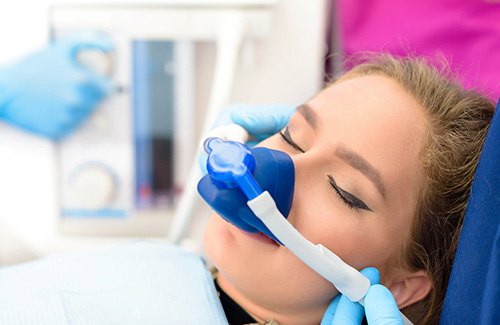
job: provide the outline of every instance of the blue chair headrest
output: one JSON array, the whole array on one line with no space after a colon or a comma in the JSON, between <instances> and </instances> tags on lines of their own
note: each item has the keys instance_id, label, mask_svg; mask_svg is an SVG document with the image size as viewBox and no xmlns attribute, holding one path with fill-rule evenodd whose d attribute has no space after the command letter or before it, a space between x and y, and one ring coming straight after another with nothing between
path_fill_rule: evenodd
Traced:
<instances>
[{"instance_id":1,"label":"blue chair headrest","mask_svg":"<svg viewBox=\"0 0 500 325\"><path fill-rule=\"evenodd\" d=\"M498 324L500 317L500 161L500 102L499 100L482 152L476 171L457 251L446 295L440 324Z\"/></svg>"}]
</instances>

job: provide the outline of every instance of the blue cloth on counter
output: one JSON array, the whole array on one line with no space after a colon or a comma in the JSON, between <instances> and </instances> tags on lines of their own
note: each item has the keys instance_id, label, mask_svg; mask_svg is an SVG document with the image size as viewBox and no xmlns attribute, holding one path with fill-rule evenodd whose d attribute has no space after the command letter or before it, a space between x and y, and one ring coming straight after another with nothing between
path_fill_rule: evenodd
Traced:
<instances>
[{"instance_id":1,"label":"blue cloth on counter","mask_svg":"<svg viewBox=\"0 0 500 325\"><path fill-rule=\"evenodd\" d=\"M197 255L168 244L147 242L135 242L101 250L54 255L32 262L0 269L0 324L48 324L52 325L63 324L87 325L112 324L228 324L216 292L210 272L206 268L202 259Z\"/></svg>"},{"instance_id":2,"label":"blue cloth on counter","mask_svg":"<svg viewBox=\"0 0 500 325\"><path fill-rule=\"evenodd\" d=\"M498 324L500 317L500 111L500 100L492 121L475 175L457 251L446 295L440 324Z\"/></svg>"}]
</instances>

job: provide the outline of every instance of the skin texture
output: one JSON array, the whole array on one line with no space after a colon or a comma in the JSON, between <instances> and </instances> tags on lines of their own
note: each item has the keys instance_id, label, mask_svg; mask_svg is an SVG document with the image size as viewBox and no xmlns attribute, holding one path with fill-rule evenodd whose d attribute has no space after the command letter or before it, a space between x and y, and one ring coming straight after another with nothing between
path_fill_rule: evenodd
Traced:
<instances>
[{"instance_id":1,"label":"skin texture","mask_svg":"<svg viewBox=\"0 0 500 325\"><path fill-rule=\"evenodd\" d=\"M422 178L422 171L418 164L418 160L426 130L425 110L391 78L375 75L360 77L340 82L325 89L307 103L308 108L299 108L288 124L288 134L296 146L288 144L279 133L259 143L263 146L287 152L294 160L296 177L294 200L288 219L304 236L314 243L321 243L357 269L375 265L381 272L382 283L389 287L401 308L423 298L430 288L424 271L411 272L398 266L401 250L409 235ZM219 270L219 284L230 296L259 321L274 319L283 324L318 324L331 299L338 294L334 286L310 269L285 248L249 235L228 223L218 216L212 215L205 234L206 252ZM337 187L363 201L370 210L349 207L332 187L329 175L334 178ZM360 166L359 160L348 155L351 151L362 157L379 175L381 186L372 180L374 172L364 173L351 165Z\"/></svg>"}]
</instances>

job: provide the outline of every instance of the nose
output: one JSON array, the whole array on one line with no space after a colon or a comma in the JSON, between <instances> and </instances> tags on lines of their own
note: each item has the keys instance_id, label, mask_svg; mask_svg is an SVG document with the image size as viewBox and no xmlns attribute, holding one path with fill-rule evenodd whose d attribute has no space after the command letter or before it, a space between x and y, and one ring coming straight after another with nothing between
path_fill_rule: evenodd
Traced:
<instances>
[{"instance_id":1,"label":"nose","mask_svg":"<svg viewBox=\"0 0 500 325\"><path fill-rule=\"evenodd\" d=\"M305 153L297 154L291 156L292 161L294 166L295 178L295 189L301 189L301 184L299 184L308 178L312 176L312 171L315 167L314 166L316 165L315 160L314 154L308 152Z\"/></svg>"},{"instance_id":2,"label":"nose","mask_svg":"<svg viewBox=\"0 0 500 325\"><path fill-rule=\"evenodd\" d=\"M255 169L253 172L253 176L262 189L269 192L275 201L279 211L286 217L289 213L292 201L294 188L294 171L293 162L289 155L283 152L261 147L249 150L255 160ZM218 174L214 180L212 173L214 167L208 166L209 174L205 175L199 183L198 188L199 193L210 206L221 216L241 229L251 232L261 231L265 233L270 237L275 239L273 235L262 222L247 206L248 197L245 197L239 189L232 186L222 186L218 181ZM212 151L207 162L216 162L217 158L222 159L222 167L226 167L225 155L221 155L212 157L213 151Z\"/></svg>"},{"instance_id":3,"label":"nose","mask_svg":"<svg viewBox=\"0 0 500 325\"><path fill-rule=\"evenodd\" d=\"M315 196L313 193L317 192L318 184L322 179L317 175L321 175L321 171L324 167L324 157L322 157L319 151L312 151L312 150L305 153L297 154L291 156L293 162L295 178L294 185L294 191L293 198L289 220L292 224L296 222L294 214L298 211L310 208L309 203L310 205L309 199Z\"/></svg>"}]
</instances>

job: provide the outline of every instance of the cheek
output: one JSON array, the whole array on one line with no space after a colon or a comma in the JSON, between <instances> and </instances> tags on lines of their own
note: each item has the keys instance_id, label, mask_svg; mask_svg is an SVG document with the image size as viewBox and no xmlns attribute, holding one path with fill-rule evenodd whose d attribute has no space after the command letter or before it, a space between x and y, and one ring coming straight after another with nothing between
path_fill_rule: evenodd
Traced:
<instances>
[{"instance_id":1,"label":"cheek","mask_svg":"<svg viewBox=\"0 0 500 325\"><path fill-rule=\"evenodd\" d=\"M380 269L385 269L399 247L398 241L393 239L397 237L396 229L385 224L384 219L374 215L360 215L354 211L346 208L334 197L326 195L311 188L308 190L304 188L295 197L289 219L301 234L314 243L321 243L350 265L358 269L370 266L374 266Z\"/></svg>"},{"instance_id":2,"label":"cheek","mask_svg":"<svg viewBox=\"0 0 500 325\"><path fill-rule=\"evenodd\" d=\"M240 256L239 250L243 249L241 241L238 236L239 230L227 222L222 218L213 212L206 227L204 235L204 247L207 255L218 268L224 266L230 265L237 262Z\"/></svg>"},{"instance_id":3,"label":"cheek","mask_svg":"<svg viewBox=\"0 0 500 325\"><path fill-rule=\"evenodd\" d=\"M205 252L216 265L220 263L221 259L224 255L225 251L225 247L231 244L231 240L228 235L230 235L224 228L219 217L214 214L212 214L208 223L205 230L204 237L204 242Z\"/></svg>"}]
</instances>

